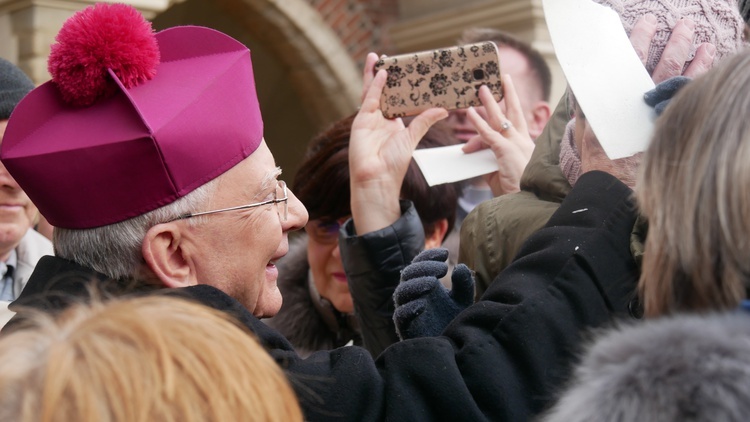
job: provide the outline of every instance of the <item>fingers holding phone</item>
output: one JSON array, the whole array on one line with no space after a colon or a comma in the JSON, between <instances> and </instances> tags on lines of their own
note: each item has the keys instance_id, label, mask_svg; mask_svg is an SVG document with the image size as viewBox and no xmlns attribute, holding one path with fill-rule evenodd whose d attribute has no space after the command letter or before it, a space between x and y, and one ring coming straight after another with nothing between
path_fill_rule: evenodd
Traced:
<instances>
[{"instance_id":1,"label":"fingers holding phone","mask_svg":"<svg viewBox=\"0 0 750 422\"><path fill-rule=\"evenodd\" d=\"M435 107L451 110L481 105L477 93L480 86L488 86L498 102L502 97L502 84L500 78L500 64L497 46L491 42L478 43L381 58L375 65L375 69L386 69L388 73L387 82L381 97L381 108L384 116L391 118L415 115L427 109Z\"/></svg>"},{"instance_id":2,"label":"fingers holding phone","mask_svg":"<svg viewBox=\"0 0 750 422\"><path fill-rule=\"evenodd\" d=\"M503 75L503 83L505 87L505 96L506 112L504 113L498 102L494 101L493 97L485 86L480 89L479 96L487 115L486 122L473 107L469 112L469 120L475 127L480 136L472 139L464 146L463 151L469 153L485 148L500 148L507 140L524 150L528 150L529 157L535 145L529 134L526 122L521 104L509 75Z\"/></svg>"},{"instance_id":3,"label":"fingers holding phone","mask_svg":"<svg viewBox=\"0 0 750 422\"><path fill-rule=\"evenodd\" d=\"M503 112L500 106L494 99L486 87L481 87L479 95L487 113L487 120L483 119L474 108L470 108L467 114L469 120L477 130L478 136L474 137L464 146L463 151L469 153L485 148L491 148L497 160L498 166L498 171L488 176L488 182L495 196L520 191L520 178L534 150L534 143L529 134L521 105L509 76L504 74L503 79L505 90L506 113Z\"/></svg>"},{"instance_id":4,"label":"fingers holding phone","mask_svg":"<svg viewBox=\"0 0 750 422\"><path fill-rule=\"evenodd\" d=\"M386 227L400 218L399 195L401 186L416 146L429 128L439 120L448 116L444 109L432 108L425 110L406 127L401 119L386 119L380 109L380 96L386 83L387 73L384 69L374 74L366 89L360 109L352 124L349 146L349 162L352 215L357 232L361 235Z\"/></svg>"},{"instance_id":5,"label":"fingers holding phone","mask_svg":"<svg viewBox=\"0 0 750 422\"><path fill-rule=\"evenodd\" d=\"M510 75L506 74L501 77L505 93L504 100L506 109L504 114L499 102L496 101L487 88L480 89L479 96L481 103L485 108L490 126L497 130L503 130L506 124L510 124L516 131L522 134L528 134L528 129L524 114L523 109L512 81Z\"/></svg>"}]
</instances>

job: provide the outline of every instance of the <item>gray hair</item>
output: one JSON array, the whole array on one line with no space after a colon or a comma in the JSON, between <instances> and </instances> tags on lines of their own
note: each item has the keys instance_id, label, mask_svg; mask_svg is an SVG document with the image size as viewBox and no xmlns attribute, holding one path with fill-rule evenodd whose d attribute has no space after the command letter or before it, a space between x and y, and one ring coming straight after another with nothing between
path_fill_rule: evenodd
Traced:
<instances>
[{"instance_id":1,"label":"gray hair","mask_svg":"<svg viewBox=\"0 0 750 422\"><path fill-rule=\"evenodd\" d=\"M154 225L168 221L184 214L198 211L210 201L216 189L219 178L215 178L181 198L169 204L130 219L109 225L87 229L72 229L54 228L54 246L56 256L70 260L101 273L113 279L137 278L143 265L142 245L146 232ZM205 217L187 219L187 223L193 225L201 223Z\"/></svg>"}]
</instances>

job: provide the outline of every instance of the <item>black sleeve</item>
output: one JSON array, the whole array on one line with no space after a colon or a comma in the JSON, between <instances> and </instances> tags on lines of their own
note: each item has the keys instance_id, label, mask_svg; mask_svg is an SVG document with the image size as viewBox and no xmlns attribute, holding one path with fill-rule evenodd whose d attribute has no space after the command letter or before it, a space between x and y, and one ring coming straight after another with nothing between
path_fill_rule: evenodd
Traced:
<instances>
[{"instance_id":1,"label":"black sleeve","mask_svg":"<svg viewBox=\"0 0 750 422\"><path fill-rule=\"evenodd\" d=\"M411 202L403 200L400 202L402 215L394 224L383 229L360 236L356 235L351 219L341 228L339 247L355 309L355 313L362 332L364 347L376 356L393 343L399 341L393 320L394 305L392 297L395 289L399 283L401 270L424 248L425 239L424 230L416 210Z\"/></svg>"},{"instance_id":2,"label":"black sleeve","mask_svg":"<svg viewBox=\"0 0 750 422\"><path fill-rule=\"evenodd\" d=\"M544 228L532 235L522 248L517 259L492 283L482 299L461 313L445 330L442 337L410 340L394 344L380 356L376 364L386 382L387 420L527 420L545 408L568 375L585 330L610 323L613 317L625 313L636 286L637 271L630 253L629 238L636 216L631 190L607 173L593 172L584 175Z\"/></svg>"}]
</instances>

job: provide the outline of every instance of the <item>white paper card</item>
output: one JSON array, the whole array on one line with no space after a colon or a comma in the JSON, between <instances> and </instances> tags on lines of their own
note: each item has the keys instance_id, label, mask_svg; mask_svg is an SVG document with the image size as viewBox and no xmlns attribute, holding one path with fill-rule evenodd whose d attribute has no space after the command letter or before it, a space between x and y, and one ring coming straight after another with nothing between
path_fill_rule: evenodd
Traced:
<instances>
[{"instance_id":1,"label":"white paper card","mask_svg":"<svg viewBox=\"0 0 750 422\"><path fill-rule=\"evenodd\" d=\"M654 88L654 84L631 44L616 12L608 7L597 4L590 0L543 0L545 16L557 58L578 102L598 139L610 159L626 157L646 149L652 135L655 112L643 101L643 93Z\"/></svg>"},{"instance_id":2,"label":"white paper card","mask_svg":"<svg viewBox=\"0 0 750 422\"><path fill-rule=\"evenodd\" d=\"M460 181L490 173L498 170L498 165L493 152L489 149L482 150L466 155L462 150L463 144L443 147L419 149L414 151L413 156L424 176L429 186Z\"/></svg>"}]
</instances>

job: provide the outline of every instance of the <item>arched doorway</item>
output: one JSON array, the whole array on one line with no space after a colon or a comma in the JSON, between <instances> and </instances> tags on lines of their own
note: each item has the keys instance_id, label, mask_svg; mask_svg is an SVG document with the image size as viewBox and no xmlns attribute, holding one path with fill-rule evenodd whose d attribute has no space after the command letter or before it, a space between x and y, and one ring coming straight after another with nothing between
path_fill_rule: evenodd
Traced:
<instances>
[{"instance_id":1,"label":"arched doorway","mask_svg":"<svg viewBox=\"0 0 750 422\"><path fill-rule=\"evenodd\" d=\"M337 119L355 111L358 103L361 82L358 69L338 38L322 20L316 11L302 0L187 0L172 5L152 19L154 28L158 30L173 26L190 24L206 26L222 31L247 45L252 53L257 89L265 124L265 137L280 166L285 170L284 178L291 180L310 137Z\"/></svg>"}]
</instances>

